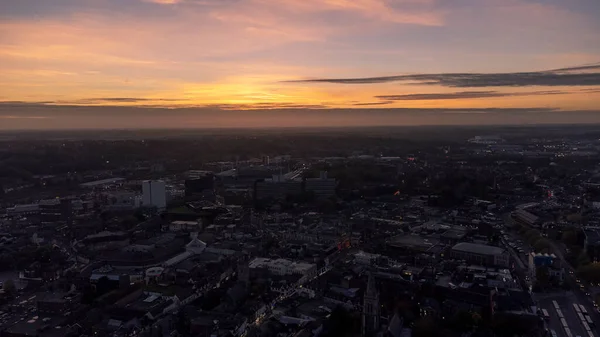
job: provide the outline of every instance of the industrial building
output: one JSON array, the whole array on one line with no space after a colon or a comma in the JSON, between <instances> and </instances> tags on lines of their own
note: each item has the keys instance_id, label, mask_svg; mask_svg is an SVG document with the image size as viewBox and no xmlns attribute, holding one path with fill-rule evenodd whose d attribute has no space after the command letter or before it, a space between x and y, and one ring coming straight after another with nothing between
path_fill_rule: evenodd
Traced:
<instances>
[{"instance_id":1,"label":"industrial building","mask_svg":"<svg viewBox=\"0 0 600 337\"><path fill-rule=\"evenodd\" d=\"M485 266L491 266L508 267L509 263L509 256L508 252L501 248L487 245L463 242L455 245L451 248L451 257L455 259L466 260L468 263Z\"/></svg>"},{"instance_id":2,"label":"industrial building","mask_svg":"<svg viewBox=\"0 0 600 337\"><path fill-rule=\"evenodd\" d=\"M524 209L519 209L511 213L512 218L517 222L527 226L537 226L539 223L539 217L529 212Z\"/></svg>"},{"instance_id":3,"label":"industrial building","mask_svg":"<svg viewBox=\"0 0 600 337\"><path fill-rule=\"evenodd\" d=\"M337 181L333 178L328 178L327 172L323 171L320 174L319 178L307 178L304 185L305 191L314 193L316 198L327 198L331 197L335 195L336 191Z\"/></svg>"},{"instance_id":4,"label":"industrial building","mask_svg":"<svg viewBox=\"0 0 600 337\"><path fill-rule=\"evenodd\" d=\"M289 195L297 195L301 194L303 190L302 181L292 180L287 180L281 175L273 175L272 179L266 179L256 182L254 188L254 197L256 200L269 199L285 199Z\"/></svg>"}]
</instances>

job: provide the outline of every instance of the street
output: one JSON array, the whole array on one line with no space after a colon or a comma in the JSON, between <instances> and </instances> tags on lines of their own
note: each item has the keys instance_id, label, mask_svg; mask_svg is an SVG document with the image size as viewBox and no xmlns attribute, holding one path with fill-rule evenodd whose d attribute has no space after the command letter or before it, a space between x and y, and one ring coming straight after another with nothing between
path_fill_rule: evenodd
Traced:
<instances>
[{"instance_id":1,"label":"street","mask_svg":"<svg viewBox=\"0 0 600 337\"><path fill-rule=\"evenodd\" d=\"M593 307L587 303L580 302L578 296L573 292L566 292L564 293L538 294L534 295L534 298L538 304L540 310L545 309L548 313L550 317L547 321L548 328L555 331L557 336L574 337L580 336L583 337L591 337L590 333L585 329L572 303L582 304L585 306L593 321L596 322ZM571 335L569 336L564 329L559 313L555 308L552 301L558 303L560 312L566 322ZM594 337L599 335L595 327L590 327Z\"/></svg>"}]
</instances>

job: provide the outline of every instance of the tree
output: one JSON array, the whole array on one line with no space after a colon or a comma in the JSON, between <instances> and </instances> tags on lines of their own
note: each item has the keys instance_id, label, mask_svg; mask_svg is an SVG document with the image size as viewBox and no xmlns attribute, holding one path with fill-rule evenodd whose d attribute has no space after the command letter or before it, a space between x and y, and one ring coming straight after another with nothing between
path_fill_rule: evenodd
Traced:
<instances>
[{"instance_id":1,"label":"tree","mask_svg":"<svg viewBox=\"0 0 600 337\"><path fill-rule=\"evenodd\" d=\"M146 220L146 217L142 209L140 208L138 208L133 214L135 218L136 218L138 222L142 222Z\"/></svg>"},{"instance_id":2,"label":"tree","mask_svg":"<svg viewBox=\"0 0 600 337\"><path fill-rule=\"evenodd\" d=\"M338 306L332 312L329 318L325 323L323 327L323 332L322 336L328 337L341 336L350 336L355 334L360 331L360 327L358 323L360 320L355 317L350 313L343 308Z\"/></svg>"},{"instance_id":3,"label":"tree","mask_svg":"<svg viewBox=\"0 0 600 337\"><path fill-rule=\"evenodd\" d=\"M544 249L550 248L550 243L548 240L541 238L536 241L532 245L536 252L537 250L538 252Z\"/></svg>"},{"instance_id":4,"label":"tree","mask_svg":"<svg viewBox=\"0 0 600 337\"><path fill-rule=\"evenodd\" d=\"M538 230L534 229L529 229L524 235L525 240L529 243L533 243L534 242L540 237L540 233Z\"/></svg>"},{"instance_id":5,"label":"tree","mask_svg":"<svg viewBox=\"0 0 600 337\"><path fill-rule=\"evenodd\" d=\"M520 226L519 230L518 230L520 235L525 235L529 230L529 228L525 226Z\"/></svg>"},{"instance_id":6,"label":"tree","mask_svg":"<svg viewBox=\"0 0 600 337\"><path fill-rule=\"evenodd\" d=\"M573 245L577 244L577 232L574 230L568 230L562 233L561 239L565 244L569 245Z\"/></svg>"},{"instance_id":7,"label":"tree","mask_svg":"<svg viewBox=\"0 0 600 337\"><path fill-rule=\"evenodd\" d=\"M579 254L576 261L578 266L585 266L591 263L590 262L589 256L588 256L586 251L584 250L582 250Z\"/></svg>"},{"instance_id":8,"label":"tree","mask_svg":"<svg viewBox=\"0 0 600 337\"><path fill-rule=\"evenodd\" d=\"M110 212L106 211L102 211L100 214L100 217L102 224L106 224L111 217L111 216Z\"/></svg>"},{"instance_id":9,"label":"tree","mask_svg":"<svg viewBox=\"0 0 600 337\"><path fill-rule=\"evenodd\" d=\"M14 283L14 281L9 279L10 280L6 280L3 284L3 289L5 293L6 294L10 296L14 295L16 292L16 287Z\"/></svg>"},{"instance_id":10,"label":"tree","mask_svg":"<svg viewBox=\"0 0 600 337\"><path fill-rule=\"evenodd\" d=\"M521 336L535 336L540 327L535 324L539 321L532 321L536 317L512 315L514 314L499 313L493 316L492 328L496 336L504 336L508 337Z\"/></svg>"},{"instance_id":11,"label":"tree","mask_svg":"<svg viewBox=\"0 0 600 337\"><path fill-rule=\"evenodd\" d=\"M96 284L96 296L100 296L108 292L114 288L111 281L109 280L107 276L102 276L104 277L99 278Z\"/></svg>"},{"instance_id":12,"label":"tree","mask_svg":"<svg viewBox=\"0 0 600 337\"><path fill-rule=\"evenodd\" d=\"M543 266L536 268L536 281L539 286L543 288L547 287L549 284L550 279L548 267L544 266Z\"/></svg>"},{"instance_id":13,"label":"tree","mask_svg":"<svg viewBox=\"0 0 600 337\"><path fill-rule=\"evenodd\" d=\"M129 215L122 219L121 224L123 227L128 229L133 227L138 223L138 219L133 215Z\"/></svg>"},{"instance_id":14,"label":"tree","mask_svg":"<svg viewBox=\"0 0 600 337\"><path fill-rule=\"evenodd\" d=\"M178 333L182 335L188 335L190 332L190 321L186 314L184 310L179 310L175 322L175 328Z\"/></svg>"},{"instance_id":15,"label":"tree","mask_svg":"<svg viewBox=\"0 0 600 337\"><path fill-rule=\"evenodd\" d=\"M429 317L423 317L416 321L413 328L413 332L412 336L417 337L434 337L439 336L439 328L437 324L433 318Z\"/></svg>"},{"instance_id":16,"label":"tree","mask_svg":"<svg viewBox=\"0 0 600 337\"><path fill-rule=\"evenodd\" d=\"M572 222L581 222L582 220L582 215L579 213L572 213L574 214L570 214L566 216L567 221Z\"/></svg>"},{"instance_id":17,"label":"tree","mask_svg":"<svg viewBox=\"0 0 600 337\"><path fill-rule=\"evenodd\" d=\"M448 323L453 329L459 331L463 332L467 332L472 330L476 323L476 319L475 314L465 310L460 310L452 317Z\"/></svg>"},{"instance_id":18,"label":"tree","mask_svg":"<svg viewBox=\"0 0 600 337\"><path fill-rule=\"evenodd\" d=\"M590 264L584 265L578 268L576 272L577 277L581 278L581 279L595 283L596 283L600 282L600 263L592 263Z\"/></svg>"}]
</instances>

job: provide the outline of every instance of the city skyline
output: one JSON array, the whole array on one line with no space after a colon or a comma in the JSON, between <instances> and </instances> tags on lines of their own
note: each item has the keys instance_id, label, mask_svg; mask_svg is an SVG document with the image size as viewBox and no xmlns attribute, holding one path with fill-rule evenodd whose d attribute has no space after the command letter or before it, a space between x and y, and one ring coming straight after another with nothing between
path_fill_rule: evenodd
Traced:
<instances>
[{"instance_id":1,"label":"city skyline","mask_svg":"<svg viewBox=\"0 0 600 337\"><path fill-rule=\"evenodd\" d=\"M599 4L596 0L552 1L517 0L394 0L127 0L84 0L20 1L0 0L0 129L89 128L134 127L141 108L150 121L142 127L285 126L308 126L336 124L306 110L326 110L331 118L355 118L339 125L502 123L569 122L600 122L600 42ZM451 122L437 116L453 114ZM168 121L168 117L185 117L178 121ZM272 122L280 115L286 123ZM385 118L371 119L374 114Z\"/></svg>"}]
</instances>

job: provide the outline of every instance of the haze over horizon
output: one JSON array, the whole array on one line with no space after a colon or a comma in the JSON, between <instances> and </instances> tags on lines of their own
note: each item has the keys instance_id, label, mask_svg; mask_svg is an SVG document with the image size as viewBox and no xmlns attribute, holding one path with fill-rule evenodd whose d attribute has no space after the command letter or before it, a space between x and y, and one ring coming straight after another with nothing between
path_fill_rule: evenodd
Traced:
<instances>
[{"instance_id":1,"label":"haze over horizon","mask_svg":"<svg viewBox=\"0 0 600 337\"><path fill-rule=\"evenodd\" d=\"M489 124L600 123L600 3L596 0L181 0L0 0L0 130L26 129L231 127Z\"/></svg>"}]
</instances>

